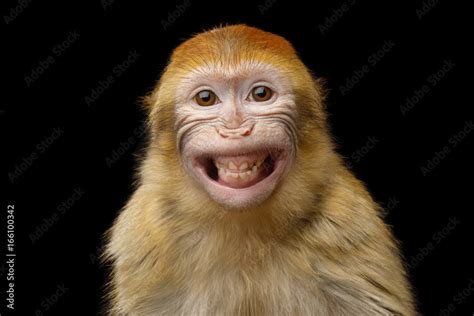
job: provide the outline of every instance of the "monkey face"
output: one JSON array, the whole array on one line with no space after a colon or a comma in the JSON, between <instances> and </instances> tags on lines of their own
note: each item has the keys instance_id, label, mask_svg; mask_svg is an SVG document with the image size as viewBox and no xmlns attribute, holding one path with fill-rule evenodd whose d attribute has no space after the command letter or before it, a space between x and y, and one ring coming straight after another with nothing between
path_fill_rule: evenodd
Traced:
<instances>
[{"instance_id":1,"label":"monkey face","mask_svg":"<svg viewBox=\"0 0 474 316\"><path fill-rule=\"evenodd\" d=\"M256 61L242 63L226 67L218 64L211 64L195 69L182 80L177 90L176 119L177 142L183 166L189 175L218 203L228 208L235 209L245 208L260 202L269 197L291 166L296 149L296 126L295 121L296 111L295 100L290 83L282 71L272 65Z\"/></svg>"}]
</instances>

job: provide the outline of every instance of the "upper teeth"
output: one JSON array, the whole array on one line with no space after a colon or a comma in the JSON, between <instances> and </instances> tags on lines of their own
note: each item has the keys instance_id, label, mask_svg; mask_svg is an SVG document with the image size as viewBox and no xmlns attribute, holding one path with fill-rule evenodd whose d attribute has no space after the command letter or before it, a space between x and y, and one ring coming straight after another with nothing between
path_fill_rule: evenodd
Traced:
<instances>
[{"instance_id":1,"label":"upper teeth","mask_svg":"<svg viewBox=\"0 0 474 316\"><path fill-rule=\"evenodd\" d=\"M215 161L215 166L219 169L223 169L227 172L235 173L251 171L255 171L260 167L263 162L263 159L262 161L258 161L251 164L249 162L245 161L242 163L237 167L234 162L228 162L226 166L222 163Z\"/></svg>"}]
</instances>

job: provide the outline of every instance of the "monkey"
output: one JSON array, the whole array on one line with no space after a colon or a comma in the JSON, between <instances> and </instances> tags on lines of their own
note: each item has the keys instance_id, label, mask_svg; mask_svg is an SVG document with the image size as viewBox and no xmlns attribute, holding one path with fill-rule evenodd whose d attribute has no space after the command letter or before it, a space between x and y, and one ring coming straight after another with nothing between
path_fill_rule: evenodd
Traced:
<instances>
[{"instance_id":1,"label":"monkey","mask_svg":"<svg viewBox=\"0 0 474 316\"><path fill-rule=\"evenodd\" d=\"M281 36L242 24L221 26L199 33L181 43L173 52L154 90L143 98L149 139L137 173L137 183L134 192L106 234L106 249L102 258L110 267L110 278L106 293L110 315L417 315L416 307L398 242L381 216L381 207L374 201L363 183L354 176L337 150L329 128L325 104L326 92L323 79L316 76L304 65L292 44Z\"/></svg>"}]
</instances>

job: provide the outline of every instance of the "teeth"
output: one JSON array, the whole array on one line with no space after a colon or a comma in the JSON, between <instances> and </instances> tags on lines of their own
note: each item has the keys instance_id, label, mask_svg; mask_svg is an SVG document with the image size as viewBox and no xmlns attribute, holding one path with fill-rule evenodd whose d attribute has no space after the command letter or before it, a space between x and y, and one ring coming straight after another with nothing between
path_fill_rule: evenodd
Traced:
<instances>
[{"instance_id":1,"label":"teeth","mask_svg":"<svg viewBox=\"0 0 474 316\"><path fill-rule=\"evenodd\" d=\"M239 170L244 170L248 168L248 164L249 163L245 162L243 163L239 166Z\"/></svg>"},{"instance_id":2,"label":"teeth","mask_svg":"<svg viewBox=\"0 0 474 316\"><path fill-rule=\"evenodd\" d=\"M219 169L218 167L218 172L219 176L224 176L226 174L224 168L220 167Z\"/></svg>"},{"instance_id":3,"label":"teeth","mask_svg":"<svg viewBox=\"0 0 474 316\"><path fill-rule=\"evenodd\" d=\"M226 164L221 163L223 162L218 162L214 160L214 163L217 168L218 174L220 178L234 179L243 181L247 181L252 177L257 174L259 167L262 165L263 161L259 161L251 163L244 161L238 168L234 162L229 162Z\"/></svg>"},{"instance_id":4,"label":"teeth","mask_svg":"<svg viewBox=\"0 0 474 316\"><path fill-rule=\"evenodd\" d=\"M245 180L249 179L248 178L248 177L247 173L239 173L239 175L240 179Z\"/></svg>"}]
</instances>

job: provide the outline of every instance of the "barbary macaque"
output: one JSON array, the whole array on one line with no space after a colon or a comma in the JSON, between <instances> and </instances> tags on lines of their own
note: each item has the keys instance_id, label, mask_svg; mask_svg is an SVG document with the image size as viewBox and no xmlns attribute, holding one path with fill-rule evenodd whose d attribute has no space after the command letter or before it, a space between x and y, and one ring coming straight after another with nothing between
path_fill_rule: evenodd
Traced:
<instances>
[{"instance_id":1,"label":"barbary macaque","mask_svg":"<svg viewBox=\"0 0 474 316\"><path fill-rule=\"evenodd\" d=\"M381 208L375 203L362 183L354 177L335 150L327 124L321 79L313 77L288 41L277 35L243 25L233 25L213 29L196 35L176 48L156 88L144 101L148 111L149 143L140 167L137 189L107 235L107 249L103 258L112 268L109 295L111 315L415 315L416 311L397 243L380 216Z\"/></svg>"}]
</instances>

